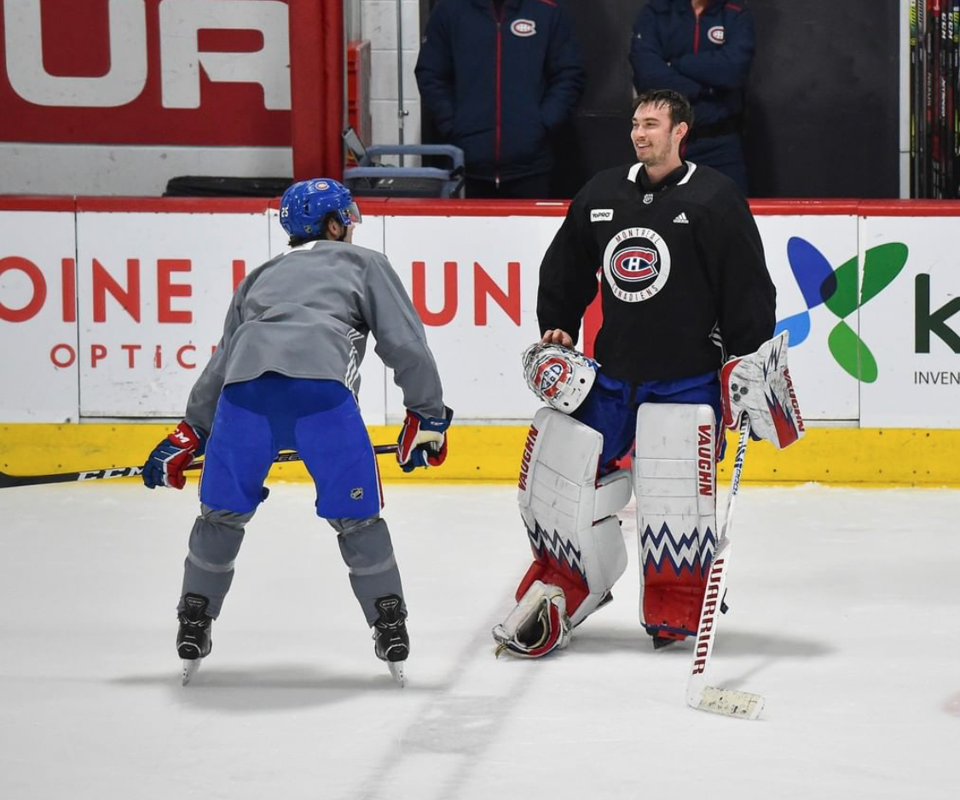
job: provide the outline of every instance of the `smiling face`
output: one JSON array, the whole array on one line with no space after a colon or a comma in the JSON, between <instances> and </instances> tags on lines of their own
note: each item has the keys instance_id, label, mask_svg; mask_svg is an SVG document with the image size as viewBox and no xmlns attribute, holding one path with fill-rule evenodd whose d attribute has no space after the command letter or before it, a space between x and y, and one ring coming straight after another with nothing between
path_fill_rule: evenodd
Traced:
<instances>
[{"instance_id":1,"label":"smiling face","mask_svg":"<svg viewBox=\"0 0 960 800\"><path fill-rule=\"evenodd\" d=\"M684 122L673 125L669 106L662 104L646 103L638 107L633 115L631 138L638 160L643 162L650 177L657 180L682 164L679 153L680 144L689 126Z\"/></svg>"}]
</instances>

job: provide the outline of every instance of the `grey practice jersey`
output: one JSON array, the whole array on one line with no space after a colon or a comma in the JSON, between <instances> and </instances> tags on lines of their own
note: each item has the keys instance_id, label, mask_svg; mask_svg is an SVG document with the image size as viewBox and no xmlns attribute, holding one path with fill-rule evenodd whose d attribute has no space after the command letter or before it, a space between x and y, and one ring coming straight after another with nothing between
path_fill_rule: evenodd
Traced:
<instances>
[{"instance_id":1,"label":"grey practice jersey","mask_svg":"<svg viewBox=\"0 0 960 800\"><path fill-rule=\"evenodd\" d=\"M319 241L273 259L249 274L238 287L226 317L222 340L190 393L185 418L192 426L209 434L222 386L249 380L271 371L291 377L338 380L357 395L359 388L359 366L364 357L368 333L375 335L375 352L394 373L406 407L428 417L443 417L444 408L441 383L432 353L427 346L424 329L401 282L384 254L344 242Z\"/></svg>"}]
</instances>

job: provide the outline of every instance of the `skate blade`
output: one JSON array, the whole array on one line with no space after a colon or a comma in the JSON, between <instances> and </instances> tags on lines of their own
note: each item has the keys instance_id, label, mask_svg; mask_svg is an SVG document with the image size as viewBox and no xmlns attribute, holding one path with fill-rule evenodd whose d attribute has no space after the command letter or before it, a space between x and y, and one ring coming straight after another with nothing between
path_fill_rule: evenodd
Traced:
<instances>
[{"instance_id":1,"label":"skate blade","mask_svg":"<svg viewBox=\"0 0 960 800\"><path fill-rule=\"evenodd\" d=\"M404 669L405 661L401 661L397 662L386 662L392 676L401 687L405 687L405 680Z\"/></svg>"},{"instance_id":2,"label":"skate blade","mask_svg":"<svg viewBox=\"0 0 960 800\"><path fill-rule=\"evenodd\" d=\"M190 660L184 659L182 662L182 686L186 686L198 671L200 667L202 659L194 659Z\"/></svg>"}]
</instances>

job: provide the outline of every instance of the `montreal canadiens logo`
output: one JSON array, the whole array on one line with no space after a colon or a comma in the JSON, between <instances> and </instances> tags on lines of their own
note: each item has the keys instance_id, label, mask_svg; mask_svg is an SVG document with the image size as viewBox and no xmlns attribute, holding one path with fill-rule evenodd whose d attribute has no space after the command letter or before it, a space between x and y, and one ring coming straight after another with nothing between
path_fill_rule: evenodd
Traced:
<instances>
[{"instance_id":1,"label":"montreal canadiens logo","mask_svg":"<svg viewBox=\"0 0 960 800\"><path fill-rule=\"evenodd\" d=\"M510 29L513 34L519 37L530 37L536 35L536 25L535 21L524 19L517 19L511 24Z\"/></svg>"},{"instance_id":2,"label":"montreal canadiens logo","mask_svg":"<svg viewBox=\"0 0 960 800\"><path fill-rule=\"evenodd\" d=\"M658 273L657 267L658 255L656 251L649 248L639 247L628 247L615 253L613 257L611 268L616 277L623 281L630 283L654 279Z\"/></svg>"},{"instance_id":3,"label":"montreal canadiens logo","mask_svg":"<svg viewBox=\"0 0 960 800\"><path fill-rule=\"evenodd\" d=\"M570 371L569 366L565 360L553 357L546 360L538 368L536 375L536 383L544 397L553 397L562 383L566 381Z\"/></svg>"},{"instance_id":4,"label":"montreal canadiens logo","mask_svg":"<svg viewBox=\"0 0 960 800\"><path fill-rule=\"evenodd\" d=\"M613 295L623 302L633 303L646 301L654 296L665 286L670 274L671 262L670 252L663 238L653 230L646 228L628 228L621 231L608 242L603 259L603 272Z\"/></svg>"},{"instance_id":5,"label":"montreal canadiens logo","mask_svg":"<svg viewBox=\"0 0 960 800\"><path fill-rule=\"evenodd\" d=\"M725 42L725 30L723 26L714 26L709 29L707 33L709 40L716 44L721 45Z\"/></svg>"}]
</instances>

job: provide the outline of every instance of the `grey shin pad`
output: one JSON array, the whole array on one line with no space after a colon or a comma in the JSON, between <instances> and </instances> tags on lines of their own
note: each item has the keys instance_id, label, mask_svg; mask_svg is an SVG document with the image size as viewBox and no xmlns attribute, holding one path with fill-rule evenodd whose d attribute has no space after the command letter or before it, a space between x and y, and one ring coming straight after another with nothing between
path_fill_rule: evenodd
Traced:
<instances>
[{"instance_id":1,"label":"grey shin pad","mask_svg":"<svg viewBox=\"0 0 960 800\"><path fill-rule=\"evenodd\" d=\"M349 570L350 582L368 624L372 626L378 616L374 603L377 598L393 593L403 598L400 576L395 558L390 535L386 522L378 516L362 520L350 519L330 519L330 523L338 532L338 541L342 557Z\"/></svg>"},{"instance_id":2,"label":"grey shin pad","mask_svg":"<svg viewBox=\"0 0 960 800\"><path fill-rule=\"evenodd\" d=\"M245 524L253 517L253 512L242 514L227 511L215 510L203 505L201 515L196 520L190 535L188 553L184 566L184 576L181 598L188 593L202 595L208 599L207 614L215 618L219 615L223 602L232 582L234 574L234 564L243 540Z\"/></svg>"}]
</instances>

